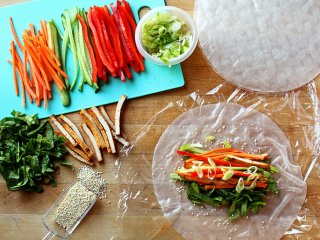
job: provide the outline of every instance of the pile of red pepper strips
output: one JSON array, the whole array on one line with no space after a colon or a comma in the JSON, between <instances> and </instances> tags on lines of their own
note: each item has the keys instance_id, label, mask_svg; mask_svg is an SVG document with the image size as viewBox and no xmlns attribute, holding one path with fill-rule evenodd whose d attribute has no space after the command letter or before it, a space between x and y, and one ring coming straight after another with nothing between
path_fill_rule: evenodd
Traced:
<instances>
[{"instance_id":1,"label":"pile of red pepper strips","mask_svg":"<svg viewBox=\"0 0 320 240\"><path fill-rule=\"evenodd\" d=\"M58 66L63 65L53 75L57 75L65 81L59 82L58 91L66 89L73 90L78 77L79 66L82 74L78 89L81 91L84 82L94 87L95 91L99 89L99 78L103 82L107 82L107 76L118 77L124 82L128 79L132 79L131 66L136 73L144 71L144 67L143 58L136 48L134 37L136 28L136 23L129 3L124 0L117 0L117 4L110 4L112 14L109 10L107 6L100 7L96 6L89 8L88 13L83 9L79 11L75 6L72 17L67 9L62 16L62 21L65 32L62 35L57 26L55 26L62 40L61 55L52 59L57 59ZM36 62L34 67L30 68L26 67L23 73L19 74L21 70L16 63L13 70L14 74L16 94L19 95L18 86L16 78L16 71L21 78L22 93L23 99L26 83L26 79L22 79L20 76L30 76L27 83L33 82L34 71L44 68ZM72 84L69 83L68 75L60 73L67 73L66 62L67 48L69 47L73 55L74 65L74 71ZM12 41L10 50L13 54L13 61L9 61L15 63L18 55L15 50L15 45ZM18 45L20 42L18 38L11 19L10 18L13 34ZM40 27L45 28L46 22L42 19ZM38 97L34 97L37 103L39 106L39 101ZM47 42L42 43L51 48ZM26 63L21 62L21 65L28 64L27 60ZM27 95L31 95L27 88ZM61 101L64 96L60 94ZM46 98L44 107L47 106ZM25 98L22 103L25 105ZM40 45L35 45L36 49ZM31 98L29 102L33 102ZM46 29L41 29L45 32ZM28 29L23 32L28 32Z\"/></svg>"}]
</instances>

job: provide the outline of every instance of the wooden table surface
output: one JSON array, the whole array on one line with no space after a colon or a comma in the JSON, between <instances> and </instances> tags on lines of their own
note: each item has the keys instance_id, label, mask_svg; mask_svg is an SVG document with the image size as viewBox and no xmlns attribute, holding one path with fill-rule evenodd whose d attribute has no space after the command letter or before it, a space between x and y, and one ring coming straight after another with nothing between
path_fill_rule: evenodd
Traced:
<instances>
[{"instance_id":1,"label":"wooden table surface","mask_svg":"<svg viewBox=\"0 0 320 240\"><path fill-rule=\"evenodd\" d=\"M163 216L153 190L151 171L153 150L161 134L171 121L182 112L172 110L160 115L145 137L133 148L128 157L121 157L121 167L115 157L107 156L104 164L96 164L96 169L103 172L103 176L108 180L108 196L106 200L99 201L69 239L183 239L168 223ZM58 184L57 188L47 187L42 194L7 191L5 181L0 179L0 239L8 239L23 240L40 239L47 232L41 221L41 217L65 188L76 179L76 171L81 164L70 158L74 165L74 169L61 168L60 174L57 176ZM195 91L205 98L206 93L221 84L220 100L225 101L232 93L241 94L242 90L238 93L237 88L227 83L213 71L206 61L198 47L190 58L182 64L186 85L182 88L129 101L123 113L123 129L128 136L132 136L143 127L148 120L171 102L175 102L185 98L189 94ZM304 140L307 132L303 130L314 127L314 120L308 118L296 119L290 115L292 111L287 108L280 112L276 112L270 116L286 134L291 141L295 158L302 169L303 175L306 175L314 153L303 144L311 144ZM300 239L320 239L319 230L316 226L319 219L319 195L320 197L318 163L307 179L308 189L307 199L300 220L295 222L295 228L306 232ZM311 101L308 95L308 87L302 87L298 91L278 96L262 96L261 99L267 100L270 104L279 102L279 97L288 101L300 99L301 107L311 105ZM179 7L193 14L194 0L168 0L167 4ZM245 93L247 99L246 104L253 104L258 99L256 94ZM0 7L25 1L23 0L0 0ZM67 115L78 124L80 123L80 116L76 113ZM115 105L105 106L112 115L114 113ZM292 235L287 235L281 239L298 239ZM257 109L263 112L268 110L258 106ZM297 138L300 146L295 146Z\"/></svg>"}]
</instances>

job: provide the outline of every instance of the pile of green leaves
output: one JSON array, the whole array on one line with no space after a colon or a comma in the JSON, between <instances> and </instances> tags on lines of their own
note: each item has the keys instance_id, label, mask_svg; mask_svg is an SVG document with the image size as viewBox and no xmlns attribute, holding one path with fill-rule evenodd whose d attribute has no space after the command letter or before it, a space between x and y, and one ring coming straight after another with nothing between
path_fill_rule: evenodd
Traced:
<instances>
[{"instance_id":1,"label":"pile of green leaves","mask_svg":"<svg viewBox=\"0 0 320 240\"><path fill-rule=\"evenodd\" d=\"M159 58L165 63L169 65L169 59L177 57L187 51L191 44L192 40L192 36L188 28L187 24L182 21L182 20L175 16L171 16L168 12L160 12L155 15L146 21L142 28L142 41L143 45L148 52L154 56Z\"/></svg>"},{"instance_id":2,"label":"pile of green leaves","mask_svg":"<svg viewBox=\"0 0 320 240\"><path fill-rule=\"evenodd\" d=\"M64 144L65 138L55 135L52 127L48 121L39 121L37 115L30 116L13 110L12 117L3 118L0 122L0 172L7 184L8 189L13 191L18 190L23 190L33 192L43 192L43 184L47 184L56 185L54 175L56 167L55 163L70 165L64 158L66 151Z\"/></svg>"},{"instance_id":3,"label":"pile of green leaves","mask_svg":"<svg viewBox=\"0 0 320 240\"><path fill-rule=\"evenodd\" d=\"M244 216L248 215L250 211L256 214L262 208L266 205L265 199L268 192L271 192L279 196L280 192L276 181L270 178L268 180L268 187L264 189L245 189L240 192L237 192L236 189L218 189L206 190L203 186L199 185L195 182L186 181L177 174L173 173L170 175L170 179L183 181L187 188L187 196L194 204L198 205L205 206L204 203L208 204L214 207L223 206L221 205L229 206L228 213L229 219L234 220Z\"/></svg>"}]
</instances>

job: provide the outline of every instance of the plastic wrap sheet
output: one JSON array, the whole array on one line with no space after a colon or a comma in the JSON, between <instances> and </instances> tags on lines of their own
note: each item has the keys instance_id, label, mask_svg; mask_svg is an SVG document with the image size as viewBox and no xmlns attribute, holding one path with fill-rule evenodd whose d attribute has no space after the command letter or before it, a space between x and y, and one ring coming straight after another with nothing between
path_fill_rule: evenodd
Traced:
<instances>
[{"instance_id":1,"label":"plastic wrap sheet","mask_svg":"<svg viewBox=\"0 0 320 240\"><path fill-rule=\"evenodd\" d=\"M320 173L320 166L317 160L320 148L319 107L315 82L311 82L305 88L280 95L259 95L239 89L230 92L228 85L221 84L207 93L193 93L185 97L170 102L158 111L131 139L132 146L122 149L121 155L114 165L113 174L116 182L120 183L118 207L115 222L118 230L114 233L114 239L242 239L261 238L278 239L283 235L283 239L319 239L319 231L320 193L317 183ZM207 132L217 136L217 141L213 144L219 144L222 139L230 139L237 148L246 143L245 149L251 151L265 151L271 155L273 163L282 170L278 177L282 194L278 197L271 196L267 198L268 205L257 214L232 222L227 221L226 209L222 207L214 208L209 206L205 209L191 204L186 198L186 194L183 190L178 194L179 182L170 182L168 176L181 161L174 151L181 144L192 141L200 141Z\"/></svg>"},{"instance_id":2,"label":"plastic wrap sheet","mask_svg":"<svg viewBox=\"0 0 320 240\"><path fill-rule=\"evenodd\" d=\"M313 79L319 74L320 64L320 29L319 25L320 19L320 2L315 0L267 0L197 0L195 7L196 22L199 30L199 41L204 54L214 69L228 81L243 88L263 92L281 92L298 88Z\"/></svg>"}]
</instances>

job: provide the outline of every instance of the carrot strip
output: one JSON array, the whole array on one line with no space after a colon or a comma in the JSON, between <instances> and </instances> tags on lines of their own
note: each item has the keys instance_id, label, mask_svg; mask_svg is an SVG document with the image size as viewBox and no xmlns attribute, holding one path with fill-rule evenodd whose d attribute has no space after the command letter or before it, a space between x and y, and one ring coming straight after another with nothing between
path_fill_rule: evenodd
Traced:
<instances>
[{"instance_id":1,"label":"carrot strip","mask_svg":"<svg viewBox=\"0 0 320 240\"><path fill-rule=\"evenodd\" d=\"M54 60L58 66L61 66L61 64L59 60L55 54L52 49L51 49L41 41L39 39L43 36L36 37L32 37L25 35L22 36L24 40L27 39L33 42L38 44L42 47L43 47L44 50L50 54L50 55ZM41 32L40 34L42 35Z\"/></svg>"},{"instance_id":2,"label":"carrot strip","mask_svg":"<svg viewBox=\"0 0 320 240\"><path fill-rule=\"evenodd\" d=\"M21 51L23 50L23 46L22 46L21 42L18 37L14 26L12 18L10 16L9 22L10 20L10 25L13 36L18 46Z\"/></svg>"},{"instance_id":3,"label":"carrot strip","mask_svg":"<svg viewBox=\"0 0 320 240\"><path fill-rule=\"evenodd\" d=\"M36 36L35 29L34 25L31 23L30 22L29 26L31 34L31 37L35 37Z\"/></svg>"},{"instance_id":4,"label":"carrot strip","mask_svg":"<svg viewBox=\"0 0 320 240\"><path fill-rule=\"evenodd\" d=\"M45 70L40 62L38 57L36 53L37 52L34 45L29 41L27 40L24 41L25 47L32 58L35 62L35 63L39 68L42 74L43 79L46 84L47 89L49 90L51 89L47 75Z\"/></svg>"},{"instance_id":5,"label":"carrot strip","mask_svg":"<svg viewBox=\"0 0 320 240\"><path fill-rule=\"evenodd\" d=\"M64 78L68 79L68 75L62 70L60 69L58 65L56 65L50 56L47 52L43 51L43 56L46 57L46 58L49 62L51 66L59 72Z\"/></svg>"},{"instance_id":6,"label":"carrot strip","mask_svg":"<svg viewBox=\"0 0 320 240\"><path fill-rule=\"evenodd\" d=\"M48 61L47 58L43 58L44 61L47 67L47 70L50 72L55 83L61 91L62 90L66 88L64 84L64 83L60 77L55 71ZM42 47L41 49L40 47L40 52L41 50L43 54L43 52Z\"/></svg>"},{"instance_id":7,"label":"carrot strip","mask_svg":"<svg viewBox=\"0 0 320 240\"><path fill-rule=\"evenodd\" d=\"M214 149L209 151L199 155L203 155L216 154L227 153L234 153L232 152L244 153L244 152L237 149L229 148L216 148L218 149Z\"/></svg>"},{"instance_id":8,"label":"carrot strip","mask_svg":"<svg viewBox=\"0 0 320 240\"><path fill-rule=\"evenodd\" d=\"M48 104L48 100L47 102L48 98L47 96L47 92L46 88L43 88L43 93L44 107L46 109Z\"/></svg>"},{"instance_id":9,"label":"carrot strip","mask_svg":"<svg viewBox=\"0 0 320 240\"><path fill-rule=\"evenodd\" d=\"M36 98L35 100L38 106L40 105L40 101L41 99L40 95L40 91L42 91L42 89L40 89L40 85L36 76L35 71L36 73L35 69L33 69L34 67L35 66L30 63L31 71L30 70L32 77L35 87L36 94Z\"/></svg>"},{"instance_id":10,"label":"carrot strip","mask_svg":"<svg viewBox=\"0 0 320 240\"><path fill-rule=\"evenodd\" d=\"M19 92L18 83L16 72L16 63L14 55L16 51L15 46L13 40L11 43L11 52L13 60L12 65L13 65L13 69L14 83L16 95L19 96Z\"/></svg>"},{"instance_id":11,"label":"carrot strip","mask_svg":"<svg viewBox=\"0 0 320 240\"><path fill-rule=\"evenodd\" d=\"M27 53L25 48L23 52L24 57L23 66L23 72L24 76L23 79L25 86L26 89L28 94L30 94L33 99L36 99L36 95L30 86L29 83L28 79L29 79L27 68Z\"/></svg>"},{"instance_id":12,"label":"carrot strip","mask_svg":"<svg viewBox=\"0 0 320 240\"><path fill-rule=\"evenodd\" d=\"M44 20L42 20L40 21L41 29L41 30L43 34L43 39L45 44L49 43L48 42L48 35L46 23Z\"/></svg>"},{"instance_id":13,"label":"carrot strip","mask_svg":"<svg viewBox=\"0 0 320 240\"><path fill-rule=\"evenodd\" d=\"M18 74L20 78L21 82L20 80L21 84L22 100L22 106L25 107L26 107L26 103L25 90L24 84L22 79L23 79L22 71L18 68Z\"/></svg>"}]
</instances>

